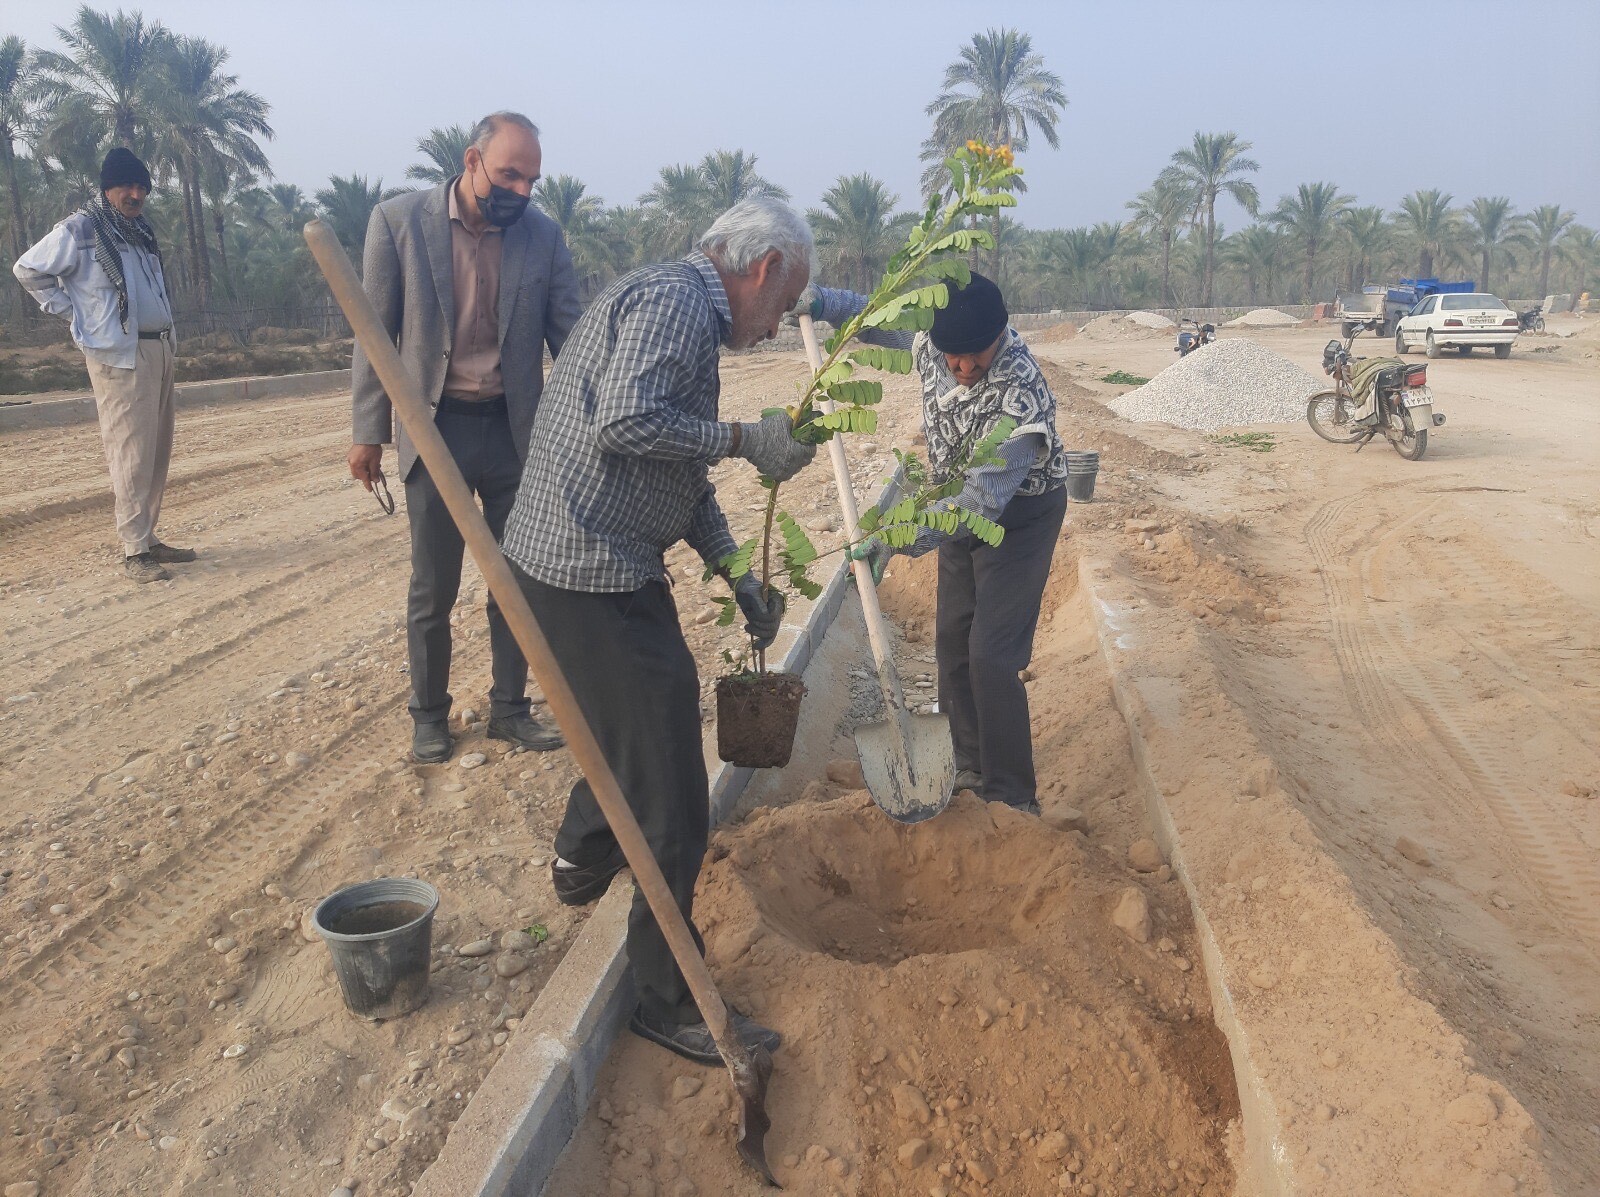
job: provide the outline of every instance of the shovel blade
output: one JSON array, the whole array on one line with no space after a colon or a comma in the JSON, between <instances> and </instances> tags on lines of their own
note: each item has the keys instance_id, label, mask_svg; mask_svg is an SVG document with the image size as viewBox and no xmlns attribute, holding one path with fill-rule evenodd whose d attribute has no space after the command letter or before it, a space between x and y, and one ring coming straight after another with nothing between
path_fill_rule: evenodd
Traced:
<instances>
[{"instance_id":1,"label":"shovel blade","mask_svg":"<svg viewBox=\"0 0 1600 1197\"><path fill-rule=\"evenodd\" d=\"M918 823L941 813L950 801L954 779L953 747L947 718L941 714L907 715L904 756L894 727L887 722L864 725L856 730L858 752L867 786L876 804L890 817L902 823Z\"/></svg>"},{"instance_id":2,"label":"shovel blade","mask_svg":"<svg viewBox=\"0 0 1600 1197\"><path fill-rule=\"evenodd\" d=\"M766 1161L764 1139L772 1124L764 1103L773 1066L771 1058L764 1048L757 1047L743 1060L736 1059L730 1066L736 1093L740 1102L737 1145L738 1156L771 1188L781 1188Z\"/></svg>"}]
</instances>

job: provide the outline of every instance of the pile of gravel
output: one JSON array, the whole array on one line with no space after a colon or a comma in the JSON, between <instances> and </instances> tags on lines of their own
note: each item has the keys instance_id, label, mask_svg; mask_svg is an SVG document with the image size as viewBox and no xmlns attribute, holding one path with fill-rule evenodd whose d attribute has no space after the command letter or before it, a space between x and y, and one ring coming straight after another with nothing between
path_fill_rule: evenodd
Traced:
<instances>
[{"instance_id":1,"label":"pile of gravel","mask_svg":"<svg viewBox=\"0 0 1600 1197\"><path fill-rule=\"evenodd\" d=\"M1105 341L1121 341L1147 339L1159 335L1157 328L1149 324L1114 314L1107 314L1095 318L1083 326L1079 334L1092 340Z\"/></svg>"},{"instance_id":2,"label":"pile of gravel","mask_svg":"<svg viewBox=\"0 0 1600 1197\"><path fill-rule=\"evenodd\" d=\"M1207 432L1232 427L1262 423L1293 423L1304 418L1307 399L1327 384L1279 355L1246 338L1230 338L1209 344L1166 367L1150 382L1112 401L1108 406L1119 415L1132 420L1164 423Z\"/></svg>"},{"instance_id":3,"label":"pile of gravel","mask_svg":"<svg viewBox=\"0 0 1600 1197\"><path fill-rule=\"evenodd\" d=\"M1298 319L1276 309L1264 308L1253 310L1233 320L1226 322L1225 327L1283 327L1299 324Z\"/></svg>"},{"instance_id":4,"label":"pile of gravel","mask_svg":"<svg viewBox=\"0 0 1600 1197\"><path fill-rule=\"evenodd\" d=\"M1174 321L1160 314L1146 311L1137 311L1128 314L1122 319L1146 328L1160 330L1171 329L1175 327Z\"/></svg>"}]
</instances>

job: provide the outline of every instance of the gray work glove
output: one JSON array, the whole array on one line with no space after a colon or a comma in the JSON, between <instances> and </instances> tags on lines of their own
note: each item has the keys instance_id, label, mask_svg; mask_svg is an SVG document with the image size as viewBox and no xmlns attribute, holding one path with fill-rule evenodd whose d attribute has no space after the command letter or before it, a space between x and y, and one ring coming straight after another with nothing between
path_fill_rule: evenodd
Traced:
<instances>
[{"instance_id":1,"label":"gray work glove","mask_svg":"<svg viewBox=\"0 0 1600 1197\"><path fill-rule=\"evenodd\" d=\"M789 479L812 460L816 450L814 445L803 444L794 439L791 419L786 413L779 411L765 417L758 423L740 423L740 444L733 454L751 462L764 477L780 483Z\"/></svg>"},{"instance_id":2,"label":"gray work glove","mask_svg":"<svg viewBox=\"0 0 1600 1197\"><path fill-rule=\"evenodd\" d=\"M775 588L768 589L764 596L762 582L753 572L740 577L734 585L734 596L747 621L745 628L757 650L764 650L774 642L781 627L786 605L783 593Z\"/></svg>"},{"instance_id":3,"label":"gray work glove","mask_svg":"<svg viewBox=\"0 0 1600 1197\"><path fill-rule=\"evenodd\" d=\"M881 583L888 564L896 551L880 537L873 534L848 550L848 557L852 560L865 561L869 567L874 585Z\"/></svg>"},{"instance_id":4,"label":"gray work glove","mask_svg":"<svg viewBox=\"0 0 1600 1197\"><path fill-rule=\"evenodd\" d=\"M803 314L808 315L814 320L820 319L822 306L821 298L813 284L808 284L796 301L795 305L781 318L781 323L787 327L798 327L798 317Z\"/></svg>"}]
</instances>

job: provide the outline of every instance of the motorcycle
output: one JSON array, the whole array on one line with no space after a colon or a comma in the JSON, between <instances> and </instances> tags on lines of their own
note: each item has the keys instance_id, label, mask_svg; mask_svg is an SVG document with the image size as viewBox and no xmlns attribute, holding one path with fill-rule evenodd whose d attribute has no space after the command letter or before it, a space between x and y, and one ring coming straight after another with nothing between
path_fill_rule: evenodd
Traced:
<instances>
[{"instance_id":1,"label":"motorcycle","mask_svg":"<svg viewBox=\"0 0 1600 1197\"><path fill-rule=\"evenodd\" d=\"M1426 381L1426 364L1410 364L1393 358L1369 359L1351 356L1350 348L1356 334L1379 323L1375 320L1356 322L1343 341L1330 340L1323 351L1323 369L1334 381L1334 387L1310 396L1307 407L1307 420L1316 435L1332 443L1358 443L1357 452L1381 432L1400 456L1416 462L1426 453L1429 431L1446 423L1445 415L1433 411L1433 395Z\"/></svg>"},{"instance_id":2,"label":"motorcycle","mask_svg":"<svg viewBox=\"0 0 1600 1197\"><path fill-rule=\"evenodd\" d=\"M1537 305L1532 308L1518 314L1519 326L1519 331L1526 332L1542 332L1546 328L1542 312L1542 305Z\"/></svg>"},{"instance_id":3,"label":"motorcycle","mask_svg":"<svg viewBox=\"0 0 1600 1197\"><path fill-rule=\"evenodd\" d=\"M1180 321L1175 350L1183 357L1204 345L1212 343L1216 340L1215 327L1210 323L1202 325L1190 318L1185 318Z\"/></svg>"}]
</instances>

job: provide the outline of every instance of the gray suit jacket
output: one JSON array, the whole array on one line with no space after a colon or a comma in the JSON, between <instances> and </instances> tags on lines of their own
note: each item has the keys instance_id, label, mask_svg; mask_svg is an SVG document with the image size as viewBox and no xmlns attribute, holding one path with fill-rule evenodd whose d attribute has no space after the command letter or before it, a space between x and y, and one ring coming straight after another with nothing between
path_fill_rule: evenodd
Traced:
<instances>
[{"instance_id":1,"label":"gray suit jacket","mask_svg":"<svg viewBox=\"0 0 1600 1197\"><path fill-rule=\"evenodd\" d=\"M427 402L436 409L441 394L452 343L454 302L448 191L454 180L425 191L408 194L380 203L373 212L364 242L363 285ZM530 205L520 220L505 231L498 303L501 370L511 428L519 458L526 459L530 430L544 383L543 357L546 344L555 356L581 313L577 280L559 225ZM396 444L400 480L408 476L418 456L403 428L395 428L390 401L359 344L353 355L353 444Z\"/></svg>"}]
</instances>

